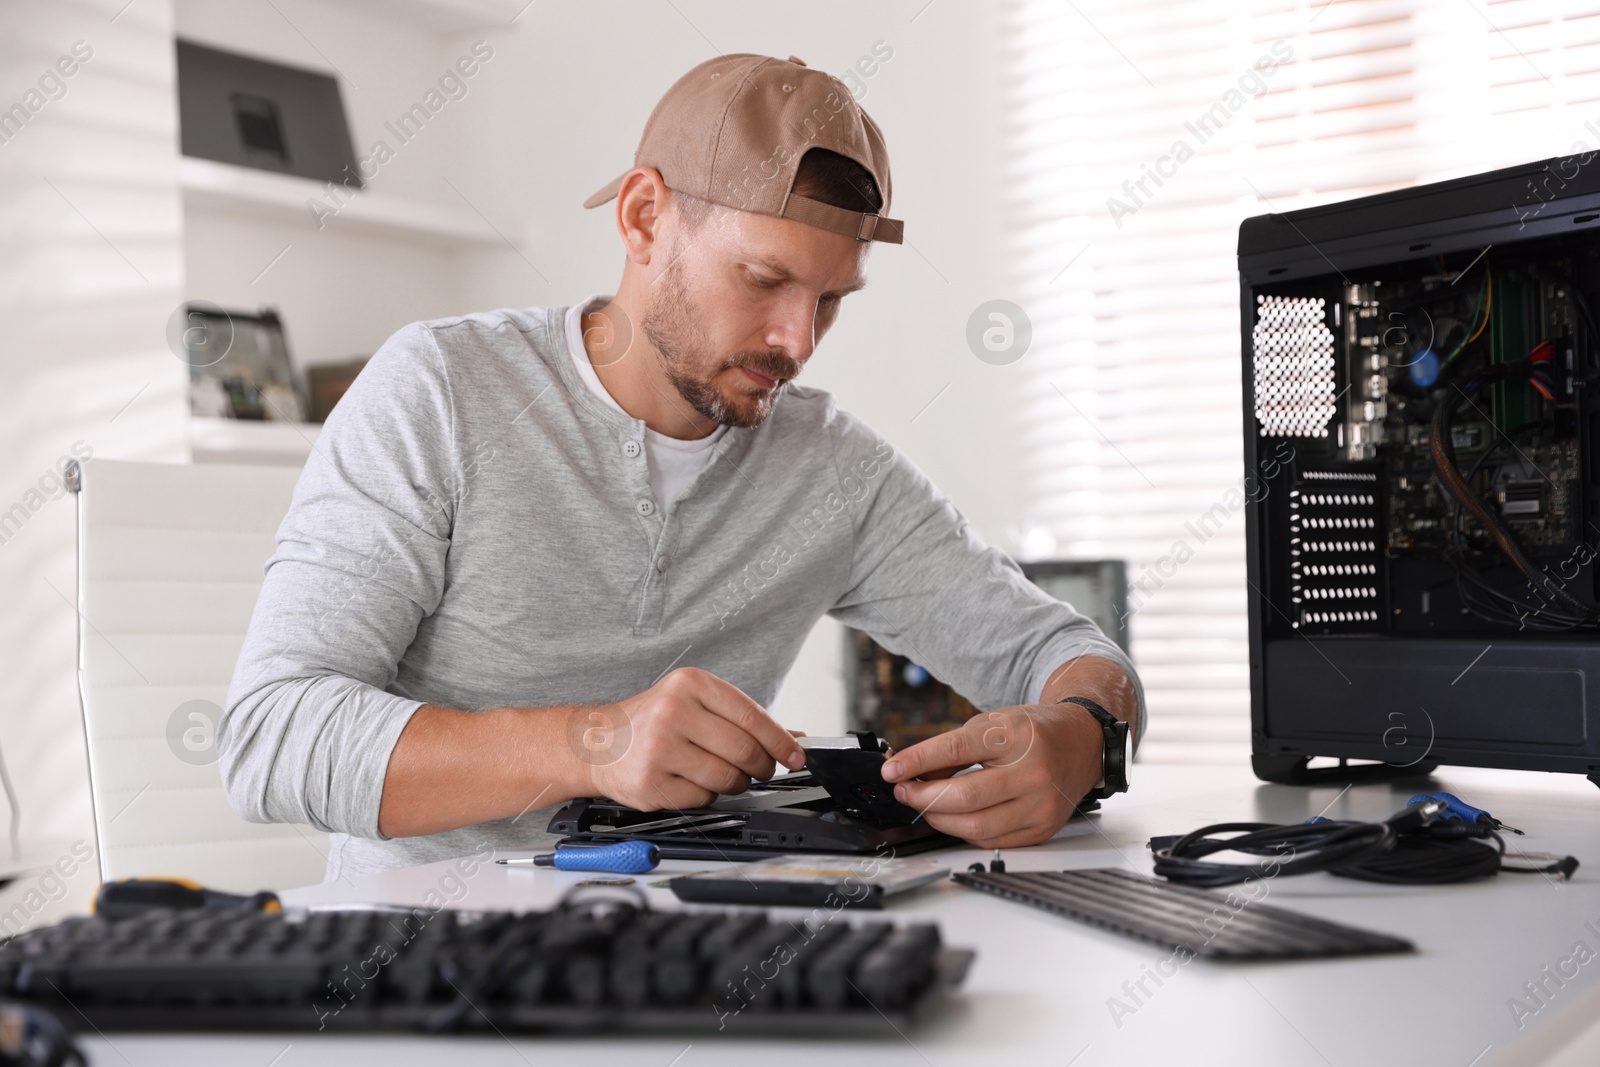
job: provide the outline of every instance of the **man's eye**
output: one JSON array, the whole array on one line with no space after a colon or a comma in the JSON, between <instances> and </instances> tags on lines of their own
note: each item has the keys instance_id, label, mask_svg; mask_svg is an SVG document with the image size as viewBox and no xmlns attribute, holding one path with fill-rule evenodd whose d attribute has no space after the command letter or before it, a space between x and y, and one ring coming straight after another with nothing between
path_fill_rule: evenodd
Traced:
<instances>
[{"instance_id":1,"label":"man's eye","mask_svg":"<svg viewBox=\"0 0 1600 1067\"><path fill-rule=\"evenodd\" d=\"M770 289L775 287L779 284L777 280L770 280L757 275L752 274L751 278L756 287L763 289Z\"/></svg>"}]
</instances>

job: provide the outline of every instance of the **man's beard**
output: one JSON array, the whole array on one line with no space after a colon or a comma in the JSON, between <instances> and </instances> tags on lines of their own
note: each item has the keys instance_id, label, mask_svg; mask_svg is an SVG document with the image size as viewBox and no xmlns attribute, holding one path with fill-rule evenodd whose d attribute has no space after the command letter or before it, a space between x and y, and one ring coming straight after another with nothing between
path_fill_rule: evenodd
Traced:
<instances>
[{"instance_id":1,"label":"man's beard","mask_svg":"<svg viewBox=\"0 0 1600 1067\"><path fill-rule=\"evenodd\" d=\"M698 414L719 424L743 428L759 426L769 415L785 384L799 373L800 365L780 351L739 351L718 362L705 358L708 346L696 324L701 318L677 272L669 268L653 285L654 296L647 306L641 324L642 331L661 356L662 367L672 385ZM767 390L750 383L751 392L739 391L736 398L728 398L713 380L729 367L744 367L780 381ZM714 369L704 377L695 376L694 368L714 363Z\"/></svg>"}]
</instances>

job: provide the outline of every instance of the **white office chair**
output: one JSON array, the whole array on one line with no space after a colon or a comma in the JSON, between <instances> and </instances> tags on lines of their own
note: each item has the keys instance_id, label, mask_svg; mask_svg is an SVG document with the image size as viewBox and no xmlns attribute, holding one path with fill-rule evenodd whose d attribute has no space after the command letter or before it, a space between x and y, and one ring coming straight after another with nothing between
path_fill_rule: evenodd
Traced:
<instances>
[{"instance_id":1,"label":"white office chair","mask_svg":"<svg viewBox=\"0 0 1600 1067\"><path fill-rule=\"evenodd\" d=\"M280 525L300 471L290 467L163 464L91 459L68 478L78 497L79 680L102 879L163 875L184 877L221 890L251 892L320 882L325 875L327 836L308 826L251 824L237 817L226 799L216 761L215 728Z\"/></svg>"}]
</instances>

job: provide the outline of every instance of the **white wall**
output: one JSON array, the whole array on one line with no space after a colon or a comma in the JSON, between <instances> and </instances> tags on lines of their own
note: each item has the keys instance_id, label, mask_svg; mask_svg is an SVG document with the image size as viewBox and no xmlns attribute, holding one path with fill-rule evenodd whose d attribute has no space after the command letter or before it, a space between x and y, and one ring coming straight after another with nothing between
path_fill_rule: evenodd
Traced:
<instances>
[{"instance_id":1,"label":"white wall","mask_svg":"<svg viewBox=\"0 0 1600 1067\"><path fill-rule=\"evenodd\" d=\"M881 40L894 54L866 84L864 103L885 129L895 167L894 215L906 220L910 244L874 248L868 291L855 297L807 372L807 381L831 390L919 462L985 536L1013 549L1004 532L1017 513L1009 396L1016 370L979 363L963 341L968 313L1001 289L1000 134L996 21L989 5L915 0L866 5L830 0L805 5L538 0L512 24L445 36L365 0L137 0L10 0L0 8L0 108L12 104L77 39L91 43L95 57L0 150L4 246L0 290L7 328L0 336L0 510L23 501L28 517L0 549L0 650L0 742L19 784L28 835L80 836L88 832L87 788L76 686L73 500L26 494L78 439L97 455L179 462L187 456L183 366L164 346L166 318L187 298L281 309L301 366L368 352L406 321L495 306L567 302L614 285L622 262L607 212L584 212L580 200L628 166L648 110L673 79L719 50L792 54L840 75ZM374 190L480 211L518 247L455 253L394 238L342 235L179 204L172 38L177 35L335 73L341 78L359 155L479 37L497 49L461 100L452 101L372 182ZM808 646L777 707L788 723L815 732L842 728L839 629L827 623ZM260 271L287 242L296 246L264 275Z\"/></svg>"},{"instance_id":2,"label":"white wall","mask_svg":"<svg viewBox=\"0 0 1600 1067\"><path fill-rule=\"evenodd\" d=\"M0 321L0 510L12 518L0 523L0 667L0 746L21 795L22 833L29 837L92 838L82 732L76 685L75 501L50 475L77 441L95 457L183 460L183 367L164 345L165 321L180 302L180 261L170 3L146 0L117 15L126 0L16 1L0 5L0 110L28 100L27 93L77 41L91 54L49 99L0 147Z\"/></svg>"},{"instance_id":3,"label":"white wall","mask_svg":"<svg viewBox=\"0 0 1600 1067\"><path fill-rule=\"evenodd\" d=\"M1002 139L997 18L990 4L943 2L760 4L715 0L561 2L540 0L503 36L490 36L498 54L456 117L461 140L450 170L485 210L526 238L522 251L548 282L512 251L476 257L467 280L469 298L484 306L571 302L594 291L610 291L621 274L622 257L609 209L583 210L582 199L629 167L645 120L662 91L692 66L724 51L792 55L840 77L881 40L894 54L865 83L864 105L884 129L893 166L893 215L905 220L909 244L873 248L867 290L848 299L841 319L807 367L805 382L826 388L920 463L986 538L1015 551L1004 530L1018 515L1010 398L1017 368L980 363L964 343L967 318L977 303L1008 295L1002 287ZM789 725L825 733L842 729L841 630L824 619L776 706Z\"/></svg>"}]
</instances>

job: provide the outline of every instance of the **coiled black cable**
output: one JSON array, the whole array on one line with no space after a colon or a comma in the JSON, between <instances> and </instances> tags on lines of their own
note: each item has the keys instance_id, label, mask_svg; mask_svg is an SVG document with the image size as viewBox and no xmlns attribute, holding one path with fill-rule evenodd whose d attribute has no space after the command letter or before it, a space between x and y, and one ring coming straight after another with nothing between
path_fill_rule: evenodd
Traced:
<instances>
[{"instance_id":1,"label":"coiled black cable","mask_svg":"<svg viewBox=\"0 0 1600 1067\"><path fill-rule=\"evenodd\" d=\"M1491 827L1456 820L1438 821L1443 804L1422 801L1383 821L1374 823L1320 819L1294 824L1247 822L1213 824L1178 837L1151 839L1155 875L1176 883L1208 888L1238 884L1250 880L1323 871L1342 877L1393 884L1444 884L1490 877L1502 870L1543 871L1569 877L1578 864L1571 856L1543 868L1503 867L1504 841ZM1203 858L1224 851L1271 857L1259 863L1223 863Z\"/></svg>"},{"instance_id":2,"label":"coiled black cable","mask_svg":"<svg viewBox=\"0 0 1600 1067\"><path fill-rule=\"evenodd\" d=\"M1167 847L1154 850L1155 874L1174 882L1210 888L1240 883L1252 879L1314 872L1361 861L1392 849L1395 835L1389 824L1324 821L1312 823L1280 824L1248 822L1213 824L1176 839ZM1224 850L1275 857L1257 864L1209 862L1201 858ZM1238 833L1238 837L1218 838L1215 834Z\"/></svg>"},{"instance_id":3,"label":"coiled black cable","mask_svg":"<svg viewBox=\"0 0 1600 1067\"><path fill-rule=\"evenodd\" d=\"M1430 836L1404 835L1397 838L1394 849L1345 868L1329 869L1331 874L1368 881L1396 884L1446 884L1490 877L1499 872L1505 848L1503 839L1492 830L1486 830L1484 836L1495 841L1494 847L1473 838L1441 839Z\"/></svg>"}]
</instances>

